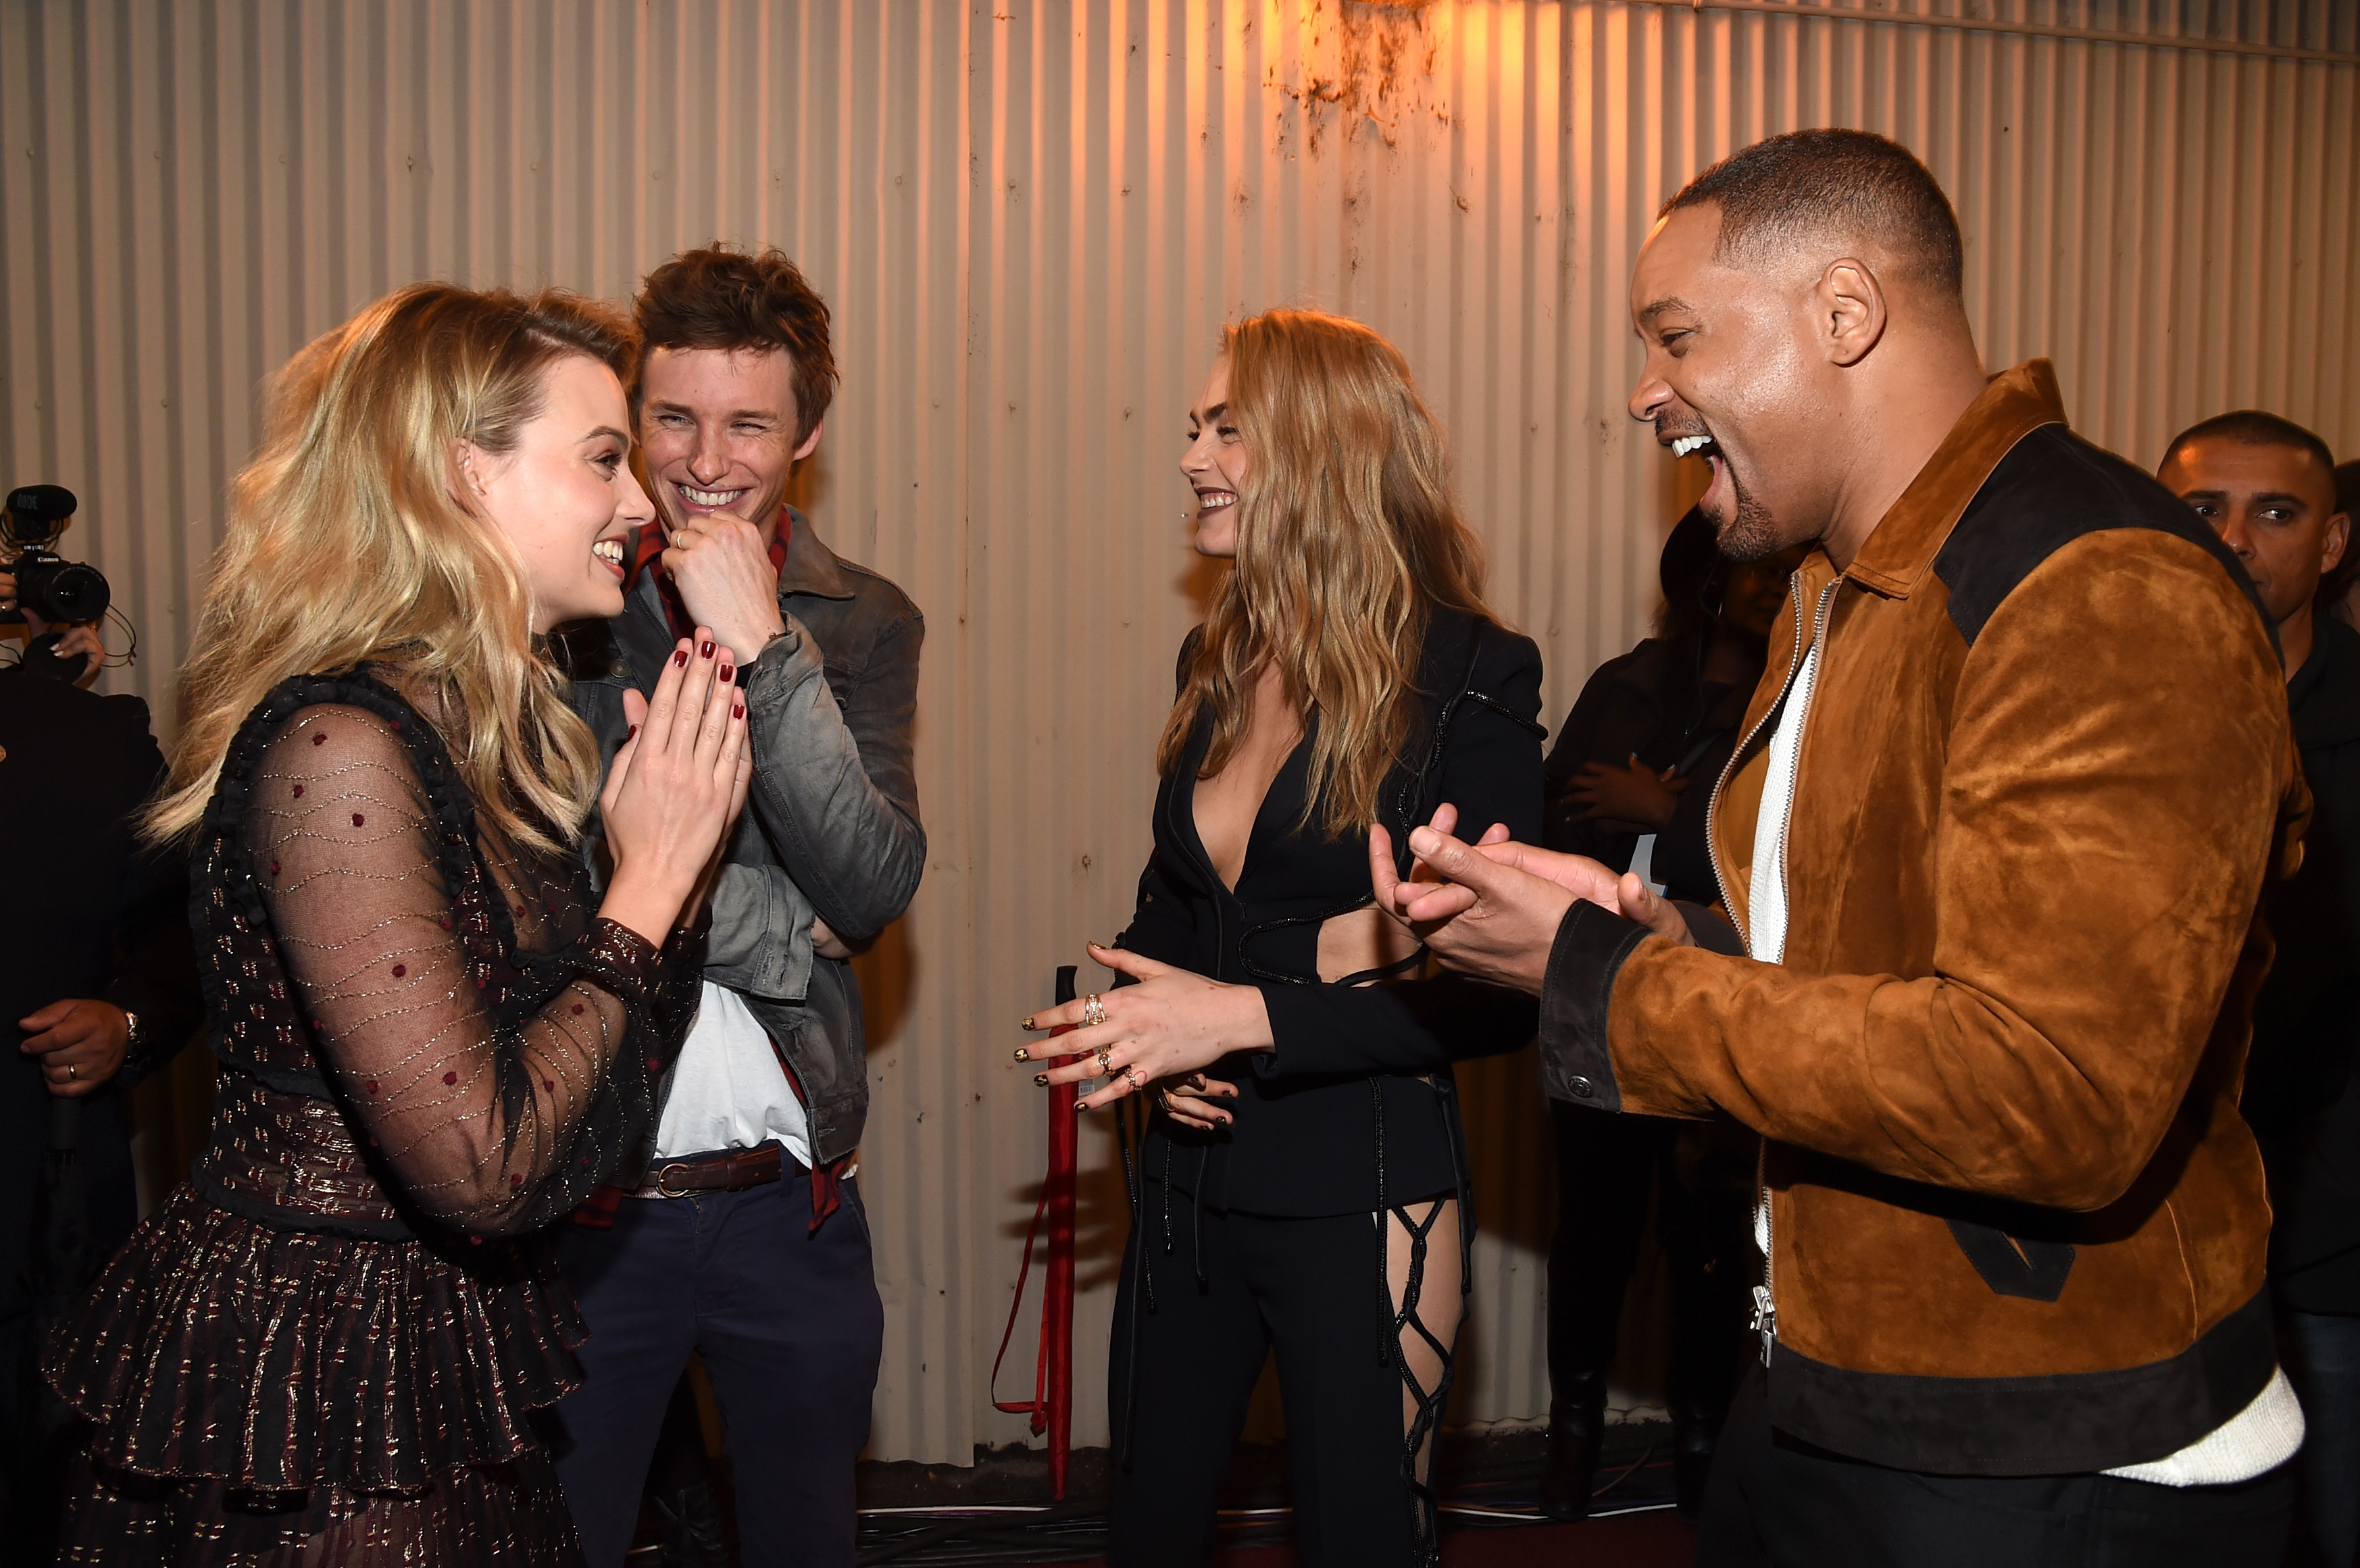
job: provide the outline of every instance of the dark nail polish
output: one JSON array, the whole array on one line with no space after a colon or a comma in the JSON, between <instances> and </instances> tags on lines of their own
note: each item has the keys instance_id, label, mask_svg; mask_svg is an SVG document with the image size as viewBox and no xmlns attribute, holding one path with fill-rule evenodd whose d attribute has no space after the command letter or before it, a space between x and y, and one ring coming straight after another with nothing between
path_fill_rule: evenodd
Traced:
<instances>
[{"instance_id":1,"label":"dark nail polish","mask_svg":"<svg viewBox=\"0 0 2360 1568\"><path fill-rule=\"evenodd\" d=\"M1029 1050L1023 1047L1014 1049L1013 1059L1019 1062L1026 1062L1031 1061Z\"/></svg>"},{"instance_id":2,"label":"dark nail polish","mask_svg":"<svg viewBox=\"0 0 2360 1568\"><path fill-rule=\"evenodd\" d=\"M701 643L699 649L700 657L708 659L713 657L716 649L716 645L712 640L706 639Z\"/></svg>"},{"instance_id":3,"label":"dark nail polish","mask_svg":"<svg viewBox=\"0 0 2360 1568\"><path fill-rule=\"evenodd\" d=\"M684 668L688 657L686 649L683 648L675 651L673 658L673 663L676 668Z\"/></svg>"},{"instance_id":4,"label":"dark nail polish","mask_svg":"<svg viewBox=\"0 0 2360 1568\"><path fill-rule=\"evenodd\" d=\"M1028 1015L1022 1021L1021 1027L1024 1031L1032 1031L1036 1028L1034 1018Z\"/></svg>"},{"instance_id":5,"label":"dark nail polish","mask_svg":"<svg viewBox=\"0 0 2360 1568\"><path fill-rule=\"evenodd\" d=\"M1033 1081L1037 1086L1046 1087L1049 1082L1047 1074L1044 1073L1034 1074Z\"/></svg>"},{"instance_id":6,"label":"dark nail polish","mask_svg":"<svg viewBox=\"0 0 2360 1568\"><path fill-rule=\"evenodd\" d=\"M732 719L742 719L745 714L745 709L742 702L733 704Z\"/></svg>"},{"instance_id":7,"label":"dark nail polish","mask_svg":"<svg viewBox=\"0 0 2360 1568\"><path fill-rule=\"evenodd\" d=\"M735 666L727 660L720 665L718 675L718 679L725 683L734 683Z\"/></svg>"},{"instance_id":8,"label":"dark nail polish","mask_svg":"<svg viewBox=\"0 0 2360 1568\"><path fill-rule=\"evenodd\" d=\"M640 726L635 724L628 726L627 740L634 738L639 732Z\"/></svg>"}]
</instances>

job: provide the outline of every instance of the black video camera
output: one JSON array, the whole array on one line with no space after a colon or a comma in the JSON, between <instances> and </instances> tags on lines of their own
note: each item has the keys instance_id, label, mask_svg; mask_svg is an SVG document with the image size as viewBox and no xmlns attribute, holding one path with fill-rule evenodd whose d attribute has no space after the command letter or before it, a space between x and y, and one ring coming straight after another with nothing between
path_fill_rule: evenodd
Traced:
<instances>
[{"instance_id":1,"label":"black video camera","mask_svg":"<svg viewBox=\"0 0 2360 1568\"><path fill-rule=\"evenodd\" d=\"M18 621L26 610L43 621L60 626L94 624L106 615L112 591L103 574L90 565L61 560L53 548L78 506L74 494L60 485L33 485L9 491L5 503L6 539L18 553L5 567L16 579L16 613L0 616L0 620Z\"/></svg>"}]
</instances>

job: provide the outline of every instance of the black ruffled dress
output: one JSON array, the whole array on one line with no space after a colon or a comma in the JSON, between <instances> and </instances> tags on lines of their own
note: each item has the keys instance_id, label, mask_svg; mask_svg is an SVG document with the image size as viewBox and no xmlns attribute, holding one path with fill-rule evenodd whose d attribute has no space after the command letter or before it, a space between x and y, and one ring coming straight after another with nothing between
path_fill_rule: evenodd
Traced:
<instances>
[{"instance_id":1,"label":"black ruffled dress","mask_svg":"<svg viewBox=\"0 0 2360 1568\"><path fill-rule=\"evenodd\" d=\"M574 1563L580 1557L560 1488L527 1417L574 1386L582 1322L550 1258L544 1228L618 1172L694 1016L704 949L701 931L678 931L661 952L624 927L596 918L577 857L512 850L482 824L436 730L387 685L358 673L288 681L255 710L232 743L194 853L191 909L221 1077L211 1143L183 1183L121 1250L48 1351L49 1379L90 1426L60 1562L78 1564Z\"/></svg>"}]
</instances>

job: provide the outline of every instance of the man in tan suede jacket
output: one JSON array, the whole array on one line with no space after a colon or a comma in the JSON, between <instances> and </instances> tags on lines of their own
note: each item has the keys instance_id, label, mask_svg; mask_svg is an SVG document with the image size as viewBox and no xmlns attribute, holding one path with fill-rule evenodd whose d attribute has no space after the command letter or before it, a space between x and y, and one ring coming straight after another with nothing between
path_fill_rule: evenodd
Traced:
<instances>
[{"instance_id":1,"label":"man in tan suede jacket","mask_svg":"<svg viewBox=\"0 0 2360 1568\"><path fill-rule=\"evenodd\" d=\"M2289 863L2303 809L2275 643L2249 582L2210 529L2145 474L2074 437L2045 360L1986 378L1964 316L1957 223L1938 185L1907 151L1860 132L1774 137L1707 171L1672 201L1635 266L1631 305L1647 362L1631 409L1666 444L1712 465L1704 506L1734 556L1812 542L1709 819L1723 899L1712 909L1668 905L1592 863L1507 843L1461 844L1447 816L1412 839L1432 874L1396 887L1380 846L1379 892L1452 966L1537 993L1548 1092L1609 1110L1736 1118L1764 1135L1757 1232L1768 1262L1756 1301L1762 1360L1729 1417L1700 1545L1699 1563L2275 1563L2285 1539L2300 1413L2278 1368L2263 1274L2269 1214L2256 1143L2235 1111L2253 997L2271 951L2256 912L2265 878Z\"/></svg>"}]
</instances>

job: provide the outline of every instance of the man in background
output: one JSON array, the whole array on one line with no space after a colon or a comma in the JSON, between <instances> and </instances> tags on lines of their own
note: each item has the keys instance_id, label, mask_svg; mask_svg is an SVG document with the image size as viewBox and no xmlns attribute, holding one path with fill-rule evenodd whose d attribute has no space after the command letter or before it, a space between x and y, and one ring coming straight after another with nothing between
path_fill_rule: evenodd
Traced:
<instances>
[{"instance_id":1,"label":"man in background","mask_svg":"<svg viewBox=\"0 0 2360 1568\"><path fill-rule=\"evenodd\" d=\"M627 736L622 691L650 690L678 639L704 627L739 658L756 773L718 878L701 1010L663 1091L641 1175L625 1191L608 1190L563 1230L560 1258L589 1325L582 1388L558 1405L557 1465L592 1568L620 1568L661 1427L687 1441L692 1423L664 1420L692 1352L702 1356L727 1429L742 1559L749 1567L850 1568L857 1528L853 1465L867 1439L883 1325L854 1165L868 1100L861 996L849 960L907 907L926 855L911 763L923 618L891 582L835 555L784 495L796 465L817 450L836 379L825 305L785 256L713 247L676 256L648 277L634 307L644 354L632 394L641 457L661 520L639 539L624 615L572 640L575 701L609 759Z\"/></svg>"},{"instance_id":2,"label":"man in background","mask_svg":"<svg viewBox=\"0 0 2360 1568\"><path fill-rule=\"evenodd\" d=\"M2322 586L2349 551L2351 517L2337 497L2330 448L2313 432L2271 414L2245 409L2205 419L2172 441L2158 478L2209 523L2244 564L2277 628L2287 676L2286 699L2313 807L2298 872L2271 889L2264 905L2277 955L2255 1008L2254 1033L2241 1110L2261 1141L2275 1218L2267 1260L2285 1367L2300 1399L2308 1432L2297 1464L2301 1484L2291 1563L2349 1568L2360 1545L2360 1094L2354 1087L2355 1046L2360 1043L2360 634L2323 609Z\"/></svg>"},{"instance_id":3,"label":"man in background","mask_svg":"<svg viewBox=\"0 0 2360 1568\"><path fill-rule=\"evenodd\" d=\"M48 1564L62 1483L58 1408L38 1376L38 1337L135 1227L137 1207L126 1117L128 1089L181 1049L202 1018L182 855L147 847L136 838L136 815L166 773L142 701L79 690L67 665L87 655L92 672L104 653L91 627L66 628L56 670L0 669L0 813L12 909L0 947L0 1016L14 1049L0 1054L0 1564ZM16 611L15 578L0 571L0 615ZM36 640L51 628L31 618Z\"/></svg>"}]
</instances>

